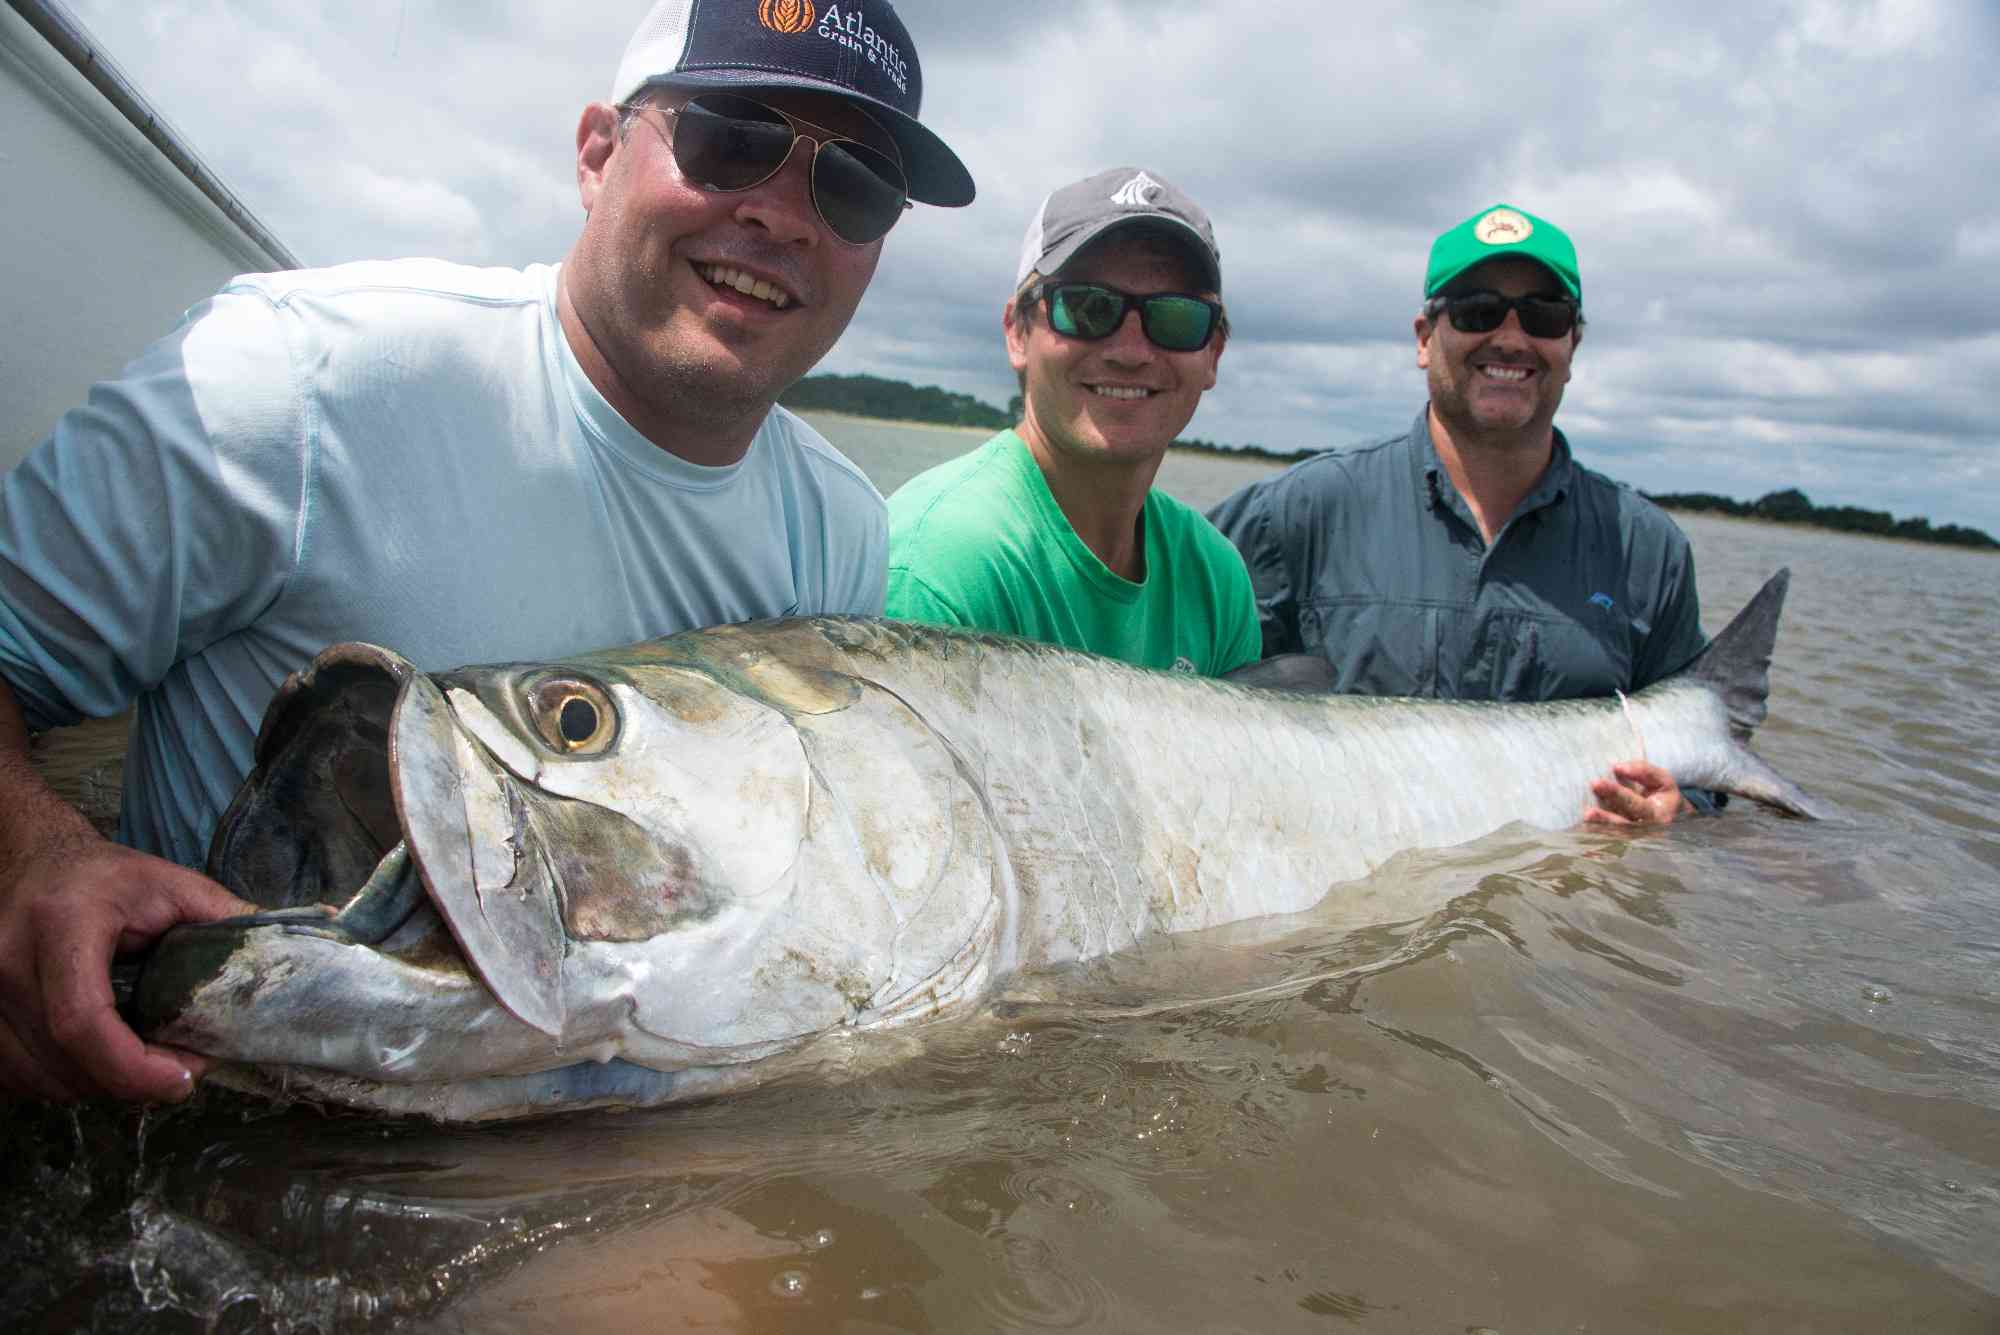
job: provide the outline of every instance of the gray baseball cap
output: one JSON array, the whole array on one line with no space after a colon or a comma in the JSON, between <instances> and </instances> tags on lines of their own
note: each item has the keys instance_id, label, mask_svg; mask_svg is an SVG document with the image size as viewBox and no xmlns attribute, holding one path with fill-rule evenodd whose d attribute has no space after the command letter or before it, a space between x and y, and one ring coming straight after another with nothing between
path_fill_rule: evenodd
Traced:
<instances>
[{"instance_id":1,"label":"gray baseball cap","mask_svg":"<svg viewBox=\"0 0 2000 1335\"><path fill-rule=\"evenodd\" d=\"M1219 252L1208 215L1184 193L1154 173L1130 166L1110 169L1053 191L1045 198L1026 232L1017 275L1017 286L1033 271L1053 276L1086 245L1113 228L1130 225L1149 227L1184 241L1204 269L1206 291L1221 292Z\"/></svg>"}]
</instances>

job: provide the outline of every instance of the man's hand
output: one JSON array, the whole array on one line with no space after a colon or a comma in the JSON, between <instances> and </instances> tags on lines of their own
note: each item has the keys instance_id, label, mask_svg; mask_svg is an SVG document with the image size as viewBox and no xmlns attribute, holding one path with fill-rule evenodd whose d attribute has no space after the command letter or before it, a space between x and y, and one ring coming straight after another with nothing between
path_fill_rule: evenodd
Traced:
<instances>
[{"instance_id":1,"label":"man's hand","mask_svg":"<svg viewBox=\"0 0 2000 1335\"><path fill-rule=\"evenodd\" d=\"M115 1011L109 971L114 952L138 949L179 922L209 920L257 911L205 877L170 862L90 836L72 832L0 867L0 1094L63 1101L94 1097L173 1102L185 1098L211 1063L192 1053L144 1044Z\"/></svg>"},{"instance_id":2,"label":"man's hand","mask_svg":"<svg viewBox=\"0 0 2000 1335\"><path fill-rule=\"evenodd\" d=\"M1615 764L1610 777L1593 780L1590 787L1597 802L1584 810L1584 823L1622 826L1666 823L1695 810L1681 793L1672 775L1663 768L1645 761L1628 761Z\"/></svg>"}]
</instances>

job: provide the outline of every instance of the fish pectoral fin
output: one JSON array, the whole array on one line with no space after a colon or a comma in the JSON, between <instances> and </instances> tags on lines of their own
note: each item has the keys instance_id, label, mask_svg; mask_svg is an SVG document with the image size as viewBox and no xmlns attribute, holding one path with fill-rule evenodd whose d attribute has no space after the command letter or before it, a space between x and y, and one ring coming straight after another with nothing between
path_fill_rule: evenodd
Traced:
<instances>
[{"instance_id":1,"label":"fish pectoral fin","mask_svg":"<svg viewBox=\"0 0 2000 1335\"><path fill-rule=\"evenodd\" d=\"M1321 693L1330 693L1335 689L1336 679L1331 662L1324 655L1309 653L1292 653L1273 656L1238 668L1224 675L1223 679L1237 685L1266 689Z\"/></svg>"}]
</instances>

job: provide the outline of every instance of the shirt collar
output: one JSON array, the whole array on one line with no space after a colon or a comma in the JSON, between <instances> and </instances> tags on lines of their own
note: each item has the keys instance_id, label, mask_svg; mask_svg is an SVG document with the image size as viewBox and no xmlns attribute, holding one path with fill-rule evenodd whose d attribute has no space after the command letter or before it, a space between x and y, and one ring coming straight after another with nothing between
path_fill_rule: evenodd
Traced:
<instances>
[{"instance_id":1,"label":"shirt collar","mask_svg":"<svg viewBox=\"0 0 2000 1335\"><path fill-rule=\"evenodd\" d=\"M1438 456L1428 427L1429 407L1428 403L1418 412L1409 437L1411 459L1418 472L1419 492L1430 510L1448 509L1476 528L1470 510ZM1524 498L1510 520L1561 501L1571 491L1576 465L1565 437L1559 428L1552 428L1553 446L1550 461L1541 478Z\"/></svg>"}]
</instances>

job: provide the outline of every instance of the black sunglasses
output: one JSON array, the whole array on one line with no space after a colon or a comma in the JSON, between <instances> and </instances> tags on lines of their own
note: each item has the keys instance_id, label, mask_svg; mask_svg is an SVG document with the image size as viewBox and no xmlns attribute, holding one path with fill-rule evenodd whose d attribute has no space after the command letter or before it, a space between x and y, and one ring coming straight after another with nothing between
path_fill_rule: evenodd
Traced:
<instances>
[{"instance_id":1,"label":"black sunglasses","mask_svg":"<svg viewBox=\"0 0 2000 1335\"><path fill-rule=\"evenodd\" d=\"M1150 341L1167 352L1192 352L1205 347L1220 322L1221 304L1192 294L1160 293L1138 296L1096 284L1044 282L1032 289L1029 300L1045 302L1051 328L1064 336L1091 341L1106 339L1118 330L1130 308L1139 309L1142 330Z\"/></svg>"},{"instance_id":2,"label":"black sunglasses","mask_svg":"<svg viewBox=\"0 0 2000 1335\"><path fill-rule=\"evenodd\" d=\"M1496 292L1480 290L1449 297L1432 298L1425 308L1433 318L1440 309L1447 315L1453 327L1461 333L1475 334L1491 332L1499 328L1510 310L1517 313L1521 329L1531 337L1547 339L1568 336L1581 318L1578 304L1568 298L1539 296L1506 297Z\"/></svg>"},{"instance_id":3,"label":"black sunglasses","mask_svg":"<svg viewBox=\"0 0 2000 1335\"><path fill-rule=\"evenodd\" d=\"M619 109L631 112L655 110L674 119L670 145L681 175L700 189L725 193L749 190L769 180L782 169L801 137L814 145L810 174L811 194L816 212L839 239L861 246L884 236L909 206L907 178L897 157L744 96L725 94L705 94L690 98L677 108L623 103Z\"/></svg>"}]
</instances>

